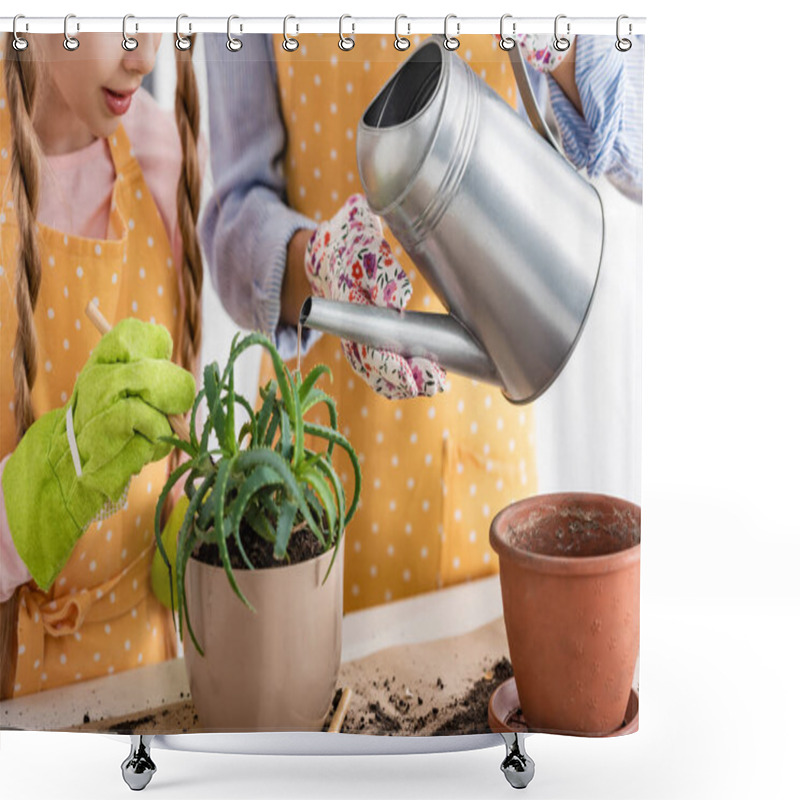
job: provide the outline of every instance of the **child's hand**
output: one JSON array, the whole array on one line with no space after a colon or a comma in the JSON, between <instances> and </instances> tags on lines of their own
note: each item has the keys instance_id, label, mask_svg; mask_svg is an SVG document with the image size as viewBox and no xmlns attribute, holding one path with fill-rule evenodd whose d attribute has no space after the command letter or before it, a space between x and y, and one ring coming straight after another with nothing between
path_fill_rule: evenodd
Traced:
<instances>
[{"instance_id":1,"label":"child's hand","mask_svg":"<svg viewBox=\"0 0 800 800\"><path fill-rule=\"evenodd\" d=\"M380 219L369 209L365 197L354 194L330 221L321 224L310 239L305 258L306 273L315 295L334 300L367 305L374 305L402 310L410 299L412 291L410 282L392 253L389 245L383 237ZM444 389L446 373L434 363L424 358L405 358L393 352L348 341L342 341L343 350L352 368L378 393L390 399L412 398L420 395L432 396Z\"/></svg>"},{"instance_id":2,"label":"child's hand","mask_svg":"<svg viewBox=\"0 0 800 800\"><path fill-rule=\"evenodd\" d=\"M148 463L168 455L172 447L159 439L172 435L168 415L186 413L194 402L195 384L191 374L171 362L172 340L165 327L126 318L103 337L79 375L67 406L42 415L29 429L7 462L3 475L7 517L15 547L37 584L46 591L63 567L84 530L104 510L121 499L132 476L138 473Z\"/></svg>"}]
</instances>

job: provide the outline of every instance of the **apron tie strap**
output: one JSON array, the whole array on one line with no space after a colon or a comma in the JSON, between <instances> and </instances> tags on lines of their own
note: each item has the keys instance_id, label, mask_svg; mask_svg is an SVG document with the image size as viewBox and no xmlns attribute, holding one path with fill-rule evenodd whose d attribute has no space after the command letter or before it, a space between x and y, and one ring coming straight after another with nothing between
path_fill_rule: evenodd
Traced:
<instances>
[{"instance_id":1,"label":"apron tie strap","mask_svg":"<svg viewBox=\"0 0 800 800\"><path fill-rule=\"evenodd\" d=\"M31 685L38 684L40 690L45 688L41 676L44 660L46 635L55 638L78 634L84 623L108 621L128 613L145 599L148 590L149 574L155 543L142 551L128 567L100 584L52 600L32 582L21 586L17 627L18 641L26 644L18 650L16 683L25 685L28 693Z\"/></svg>"}]
</instances>

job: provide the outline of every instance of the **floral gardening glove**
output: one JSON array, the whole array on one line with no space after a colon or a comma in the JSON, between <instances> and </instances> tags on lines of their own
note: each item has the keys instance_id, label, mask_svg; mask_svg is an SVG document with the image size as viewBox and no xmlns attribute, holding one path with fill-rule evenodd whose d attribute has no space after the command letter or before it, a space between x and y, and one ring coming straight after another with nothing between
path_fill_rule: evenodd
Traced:
<instances>
[{"instance_id":1,"label":"floral gardening glove","mask_svg":"<svg viewBox=\"0 0 800 800\"><path fill-rule=\"evenodd\" d=\"M561 62L569 51L569 48L561 51L554 47L554 38L552 34L517 34L516 38L523 57L536 71L544 73L552 72ZM569 41L571 47L575 37L574 33L560 37Z\"/></svg>"},{"instance_id":2,"label":"floral gardening glove","mask_svg":"<svg viewBox=\"0 0 800 800\"><path fill-rule=\"evenodd\" d=\"M191 374L171 362L172 342L169 332L162 326L126 318L104 335L79 375L67 405L44 414L28 430L9 459L2 476L8 523L16 549L38 586L47 591L67 561L77 541L92 521L122 499L131 478L148 463L162 459L173 449L160 438L172 435L168 415L185 413L192 406L196 387Z\"/></svg>"},{"instance_id":3,"label":"floral gardening glove","mask_svg":"<svg viewBox=\"0 0 800 800\"><path fill-rule=\"evenodd\" d=\"M412 293L410 281L394 258L388 243L383 237L380 219L369 209L366 199L360 195L353 195L329 222L322 223L310 239L305 258L305 269L314 294L329 299L365 305L374 305L401 310L405 307ZM405 358L393 352L348 341L342 341L343 351L353 370L379 394L390 399L401 399L419 396L433 396L445 388L445 372L429 359L419 357Z\"/></svg>"}]
</instances>

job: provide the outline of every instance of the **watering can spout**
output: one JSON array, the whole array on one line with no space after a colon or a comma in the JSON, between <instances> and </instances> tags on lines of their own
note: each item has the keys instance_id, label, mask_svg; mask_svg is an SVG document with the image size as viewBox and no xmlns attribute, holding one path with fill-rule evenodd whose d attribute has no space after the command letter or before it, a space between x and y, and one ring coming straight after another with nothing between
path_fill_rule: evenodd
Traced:
<instances>
[{"instance_id":1,"label":"watering can spout","mask_svg":"<svg viewBox=\"0 0 800 800\"><path fill-rule=\"evenodd\" d=\"M407 358L422 357L432 360L445 369L480 381L500 385L501 381L494 365L487 354L456 319L449 315L406 311L308 297L303 305L300 314L301 325L369 346L389 349Z\"/></svg>"},{"instance_id":2,"label":"watering can spout","mask_svg":"<svg viewBox=\"0 0 800 800\"><path fill-rule=\"evenodd\" d=\"M437 315L334 303L314 298L305 303L303 324L347 339L412 356L425 356L455 373L500 385L509 402L528 403L539 397L557 378L573 351L584 326L597 284L604 241L603 209L597 190L556 150L554 137L542 138L459 57L445 48L438 37L431 37L405 60L365 111L358 125L356 153L360 179L369 205L385 222L448 313ZM519 54L512 64L523 94L532 95ZM534 96L529 104L534 125L537 113Z\"/></svg>"}]
</instances>

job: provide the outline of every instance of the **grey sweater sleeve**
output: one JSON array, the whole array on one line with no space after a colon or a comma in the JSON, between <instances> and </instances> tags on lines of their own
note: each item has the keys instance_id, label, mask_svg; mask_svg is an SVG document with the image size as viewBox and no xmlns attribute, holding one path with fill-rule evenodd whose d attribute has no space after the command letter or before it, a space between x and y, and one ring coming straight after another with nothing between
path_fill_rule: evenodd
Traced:
<instances>
[{"instance_id":1,"label":"grey sweater sleeve","mask_svg":"<svg viewBox=\"0 0 800 800\"><path fill-rule=\"evenodd\" d=\"M296 344L296 333L279 324L281 290L286 261L287 245L297 230L316 228L316 223L288 207L286 203L282 160L287 135L281 118L271 36L248 36L245 45L237 54L227 51L225 35L207 35L205 42L208 79L211 163L213 178L213 190L201 223L201 236L207 264L214 287L229 314L243 328L265 331L276 340L283 355L289 355Z\"/></svg>"}]
</instances>

